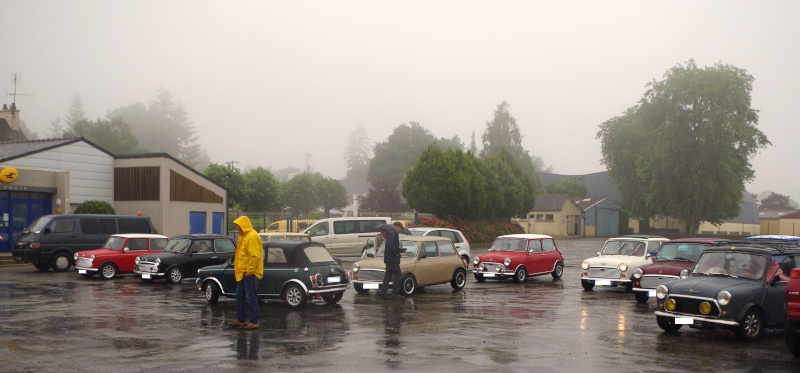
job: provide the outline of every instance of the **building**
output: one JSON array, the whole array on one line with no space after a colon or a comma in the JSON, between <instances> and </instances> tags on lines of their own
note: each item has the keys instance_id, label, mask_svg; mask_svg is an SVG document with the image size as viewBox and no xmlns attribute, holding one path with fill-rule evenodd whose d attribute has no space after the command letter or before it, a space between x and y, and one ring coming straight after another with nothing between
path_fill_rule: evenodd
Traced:
<instances>
[{"instance_id":1,"label":"building","mask_svg":"<svg viewBox=\"0 0 800 373\"><path fill-rule=\"evenodd\" d=\"M528 218L526 232L531 233L549 235L555 237L572 237L581 235L582 213L581 209L567 194L553 194L551 195L540 195L536 197L533 210L528 214Z\"/></svg>"},{"instance_id":2,"label":"building","mask_svg":"<svg viewBox=\"0 0 800 373\"><path fill-rule=\"evenodd\" d=\"M575 202L582 211L582 230L580 235L583 237L611 237L619 235L619 222L620 206L609 199L604 197L587 197Z\"/></svg>"},{"instance_id":3,"label":"building","mask_svg":"<svg viewBox=\"0 0 800 373\"><path fill-rule=\"evenodd\" d=\"M359 209L360 199L365 197L369 192L370 184L367 180L351 179L342 179L340 181L347 191L348 206L341 210L342 216L347 217L355 217L359 216Z\"/></svg>"},{"instance_id":4,"label":"building","mask_svg":"<svg viewBox=\"0 0 800 373\"><path fill-rule=\"evenodd\" d=\"M785 216L797 213L799 210L760 210L758 213L760 224L760 234L767 235L776 235L783 234L792 235L794 234L781 233L781 219Z\"/></svg>"}]
</instances>

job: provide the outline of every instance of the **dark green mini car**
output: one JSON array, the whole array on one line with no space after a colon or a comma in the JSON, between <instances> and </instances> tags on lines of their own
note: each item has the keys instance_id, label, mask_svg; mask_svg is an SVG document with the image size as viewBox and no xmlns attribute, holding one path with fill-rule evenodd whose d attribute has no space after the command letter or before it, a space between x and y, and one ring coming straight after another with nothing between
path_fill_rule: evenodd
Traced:
<instances>
[{"instance_id":1,"label":"dark green mini car","mask_svg":"<svg viewBox=\"0 0 800 373\"><path fill-rule=\"evenodd\" d=\"M335 304L341 299L350 282L350 276L329 253L323 243L296 241L269 241L263 243L264 255L264 273L258 287L258 296L262 299L282 299L290 308L301 308L310 300L321 299L330 304ZM220 295L235 299L236 286L233 259L223 264L204 267L199 270L196 283L204 293L209 304L216 304Z\"/></svg>"}]
</instances>

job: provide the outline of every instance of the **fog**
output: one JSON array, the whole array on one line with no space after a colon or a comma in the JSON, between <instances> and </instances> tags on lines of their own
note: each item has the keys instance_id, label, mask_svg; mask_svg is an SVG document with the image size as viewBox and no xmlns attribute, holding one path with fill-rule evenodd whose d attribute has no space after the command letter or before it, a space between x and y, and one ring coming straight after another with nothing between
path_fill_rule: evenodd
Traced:
<instances>
[{"instance_id":1,"label":"fog","mask_svg":"<svg viewBox=\"0 0 800 373\"><path fill-rule=\"evenodd\" d=\"M639 1L334 1L275 2L269 1L1 1L0 91L12 92L11 73L22 75L16 100L23 121L43 139L55 117L64 121L74 95L81 95L88 119L104 118L108 111L137 102L151 103L161 87L183 104L212 163L235 161L242 170L259 165L276 170L289 166L305 168L307 159L313 170L337 179L345 175L344 153L348 136L357 126L364 126L371 142L381 142L400 124L416 121L439 137L459 136L467 146L474 132L480 148L480 138L497 105L505 100L520 127L525 148L561 174L582 174L602 171L598 125L637 103L651 80L660 79L668 69L693 58L701 68L719 62L745 69L755 77L752 106L760 111L759 127L774 144L751 160L757 176L747 189L755 194L769 189L800 201L800 174L796 169L800 128L795 122L800 116L799 1L700 1L643 2Z\"/></svg>"}]
</instances>

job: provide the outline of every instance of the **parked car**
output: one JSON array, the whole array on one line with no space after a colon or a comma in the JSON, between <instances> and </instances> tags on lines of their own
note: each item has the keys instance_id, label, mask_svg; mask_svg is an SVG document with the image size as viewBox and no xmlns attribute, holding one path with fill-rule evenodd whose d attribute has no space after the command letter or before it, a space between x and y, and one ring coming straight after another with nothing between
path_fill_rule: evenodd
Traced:
<instances>
[{"instance_id":1,"label":"parked car","mask_svg":"<svg viewBox=\"0 0 800 373\"><path fill-rule=\"evenodd\" d=\"M413 228L408 228L412 235L419 236L440 236L448 238L452 240L459 255L465 263L469 264L471 259L471 250L469 242L460 230L444 228L426 227L417 227Z\"/></svg>"},{"instance_id":2,"label":"parked car","mask_svg":"<svg viewBox=\"0 0 800 373\"><path fill-rule=\"evenodd\" d=\"M444 237L428 236L416 236L400 235L400 245L406 250L401 258L400 268L402 273L401 293L407 296L411 295L420 288L439 284L450 283L451 287L457 291L464 288L466 281L466 265L456 251L452 240ZM383 260L384 251L382 246L375 257L358 261L353 264L353 287L359 293L364 294L372 290L379 290L382 285L385 271ZM390 286L398 286L391 281Z\"/></svg>"},{"instance_id":3,"label":"parked car","mask_svg":"<svg viewBox=\"0 0 800 373\"><path fill-rule=\"evenodd\" d=\"M800 357L800 268L795 268L791 270L790 277L787 284L786 294L787 310L786 334L785 339L786 345L790 352L796 357Z\"/></svg>"},{"instance_id":4,"label":"parked car","mask_svg":"<svg viewBox=\"0 0 800 373\"><path fill-rule=\"evenodd\" d=\"M786 304L787 276L800 260L800 243L773 241L737 241L720 247L706 248L691 271L683 270L680 279L660 285L655 289L659 309L655 312L658 325L663 331L674 332L687 324L695 328L731 328L740 339L747 341L758 340L766 327L783 327L786 322Z\"/></svg>"},{"instance_id":5,"label":"parked car","mask_svg":"<svg viewBox=\"0 0 800 373\"><path fill-rule=\"evenodd\" d=\"M564 259L551 236L536 234L514 234L497 237L487 253L476 256L473 261L473 271L476 281L484 281L488 278L493 278L503 280L511 278L516 282L524 282L531 276L550 274L555 279L559 279L563 275Z\"/></svg>"},{"instance_id":6,"label":"parked car","mask_svg":"<svg viewBox=\"0 0 800 373\"><path fill-rule=\"evenodd\" d=\"M378 234L380 225L392 223L390 217L342 217L340 218L327 218L318 220L312 225L304 229L300 232L311 236L312 241L323 243L328 250L332 255L347 256L361 256L369 247L369 243Z\"/></svg>"},{"instance_id":7,"label":"parked car","mask_svg":"<svg viewBox=\"0 0 800 373\"><path fill-rule=\"evenodd\" d=\"M77 252L74 256L75 270L84 277L90 277L97 273L104 279L111 279L120 274L133 273L136 258L142 255L160 253L165 247L168 241L168 237L154 234L117 234L109 237L101 248Z\"/></svg>"},{"instance_id":8,"label":"parked car","mask_svg":"<svg viewBox=\"0 0 800 373\"><path fill-rule=\"evenodd\" d=\"M269 232L265 233L258 233L262 240L262 242L275 241L312 241L308 234L287 232Z\"/></svg>"},{"instance_id":9,"label":"parked car","mask_svg":"<svg viewBox=\"0 0 800 373\"><path fill-rule=\"evenodd\" d=\"M168 283L180 283L184 277L197 277L198 269L207 266L221 264L228 260L233 258L235 251L235 243L230 237L216 234L192 234L188 235L179 235L171 237L167 245L161 253L140 256L136 258L136 264L134 268L134 272L141 275L142 281L149 282L159 278L165 278Z\"/></svg>"},{"instance_id":10,"label":"parked car","mask_svg":"<svg viewBox=\"0 0 800 373\"><path fill-rule=\"evenodd\" d=\"M625 286L627 291L633 290L632 274L635 269L643 265L651 263L658 253L663 242L670 241L665 237L649 235L628 235L609 239L605 243L601 251L597 253L598 257L588 258L581 263L582 272L581 283L585 290L591 290L596 286Z\"/></svg>"},{"instance_id":11,"label":"parked car","mask_svg":"<svg viewBox=\"0 0 800 373\"><path fill-rule=\"evenodd\" d=\"M259 232L261 233L280 232L299 232L312 224L317 220L314 219L286 219L273 222L265 228Z\"/></svg>"},{"instance_id":12,"label":"parked car","mask_svg":"<svg viewBox=\"0 0 800 373\"><path fill-rule=\"evenodd\" d=\"M258 297L264 299L282 299L290 308L301 308L310 300L321 299L330 304L334 304L341 300L350 282L350 276L333 258L322 244L314 242L292 241L264 241L263 245L264 251L264 272L258 286ZM211 304L217 303L220 295L235 299L236 285L233 260L229 260L223 264L203 267L199 270L196 282L199 289L204 292L207 302Z\"/></svg>"},{"instance_id":13,"label":"parked car","mask_svg":"<svg viewBox=\"0 0 800 373\"><path fill-rule=\"evenodd\" d=\"M634 269L632 274L633 282L633 290L636 301L640 303L646 303L651 296L655 296L655 290L658 285L678 279L682 270L692 268L705 248L724 244L730 241L725 239L707 238L682 238L668 241L663 243L653 263L644 265Z\"/></svg>"}]
</instances>

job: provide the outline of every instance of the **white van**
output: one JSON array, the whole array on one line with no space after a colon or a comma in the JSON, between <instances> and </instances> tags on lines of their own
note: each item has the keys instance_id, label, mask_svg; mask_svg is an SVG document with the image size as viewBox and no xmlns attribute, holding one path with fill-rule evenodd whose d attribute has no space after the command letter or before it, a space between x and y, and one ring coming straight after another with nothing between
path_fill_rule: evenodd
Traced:
<instances>
[{"instance_id":1,"label":"white van","mask_svg":"<svg viewBox=\"0 0 800 373\"><path fill-rule=\"evenodd\" d=\"M344 217L340 218L329 218L317 220L314 224L300 231L309 235L313 241L323 243L332 255L345 256L360 256L369 245L368 241L373 240L379 231L379 227L384 224L392 224L391 218L387 217Z\"/></svg>"}]
</instances>

